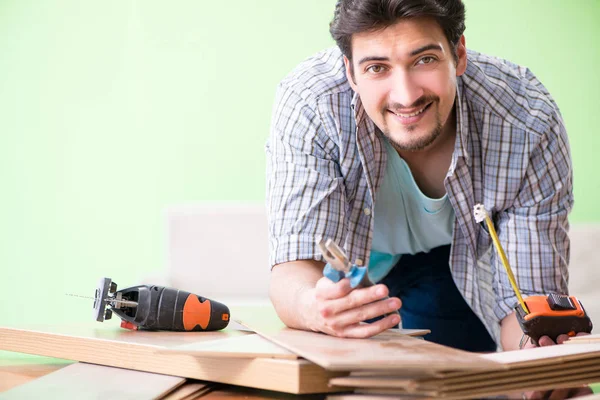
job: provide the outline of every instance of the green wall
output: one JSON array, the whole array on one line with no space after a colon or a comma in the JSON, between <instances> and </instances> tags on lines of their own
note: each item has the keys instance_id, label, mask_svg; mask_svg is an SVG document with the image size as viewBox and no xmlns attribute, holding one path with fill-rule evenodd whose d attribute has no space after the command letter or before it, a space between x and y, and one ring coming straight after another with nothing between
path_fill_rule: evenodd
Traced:
<instances>
[{"instance_id":1,"label":"green wall","mask_svg":"<svg viewBox=\"0 0 600 400\"><path fill-rule=\"evenodd\" d=\"M335 0L297 0L163 1L0 0L0 261L3 289L0 293L0 325L23 322L82 321L91 319L91 302L63 296L67 291L91 296L99 276L110 276L123 287L164 267L166 256L163 211L169 204L198 201L262 201L264 197L264 144L267 136L275 84L302 59L332 43L327 31ZM575 168L576 202L572 222L600 221L595 199L600 195L600 182L595 169L600 136L594 129L599 125L600 47L596 43L600 33L600 3L593 0L504 0L467 0L467 47L509 58L530 67L549 88L561 108L570 134Z\"/></svg>"}]
</instances>

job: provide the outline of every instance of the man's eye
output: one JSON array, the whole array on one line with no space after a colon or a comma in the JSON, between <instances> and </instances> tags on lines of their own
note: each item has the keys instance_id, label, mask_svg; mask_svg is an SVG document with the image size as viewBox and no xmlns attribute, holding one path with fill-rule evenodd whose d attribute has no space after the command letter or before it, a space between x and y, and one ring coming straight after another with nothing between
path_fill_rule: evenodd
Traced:
<instances>
[{"instance_id":1,"label":"man's eye","mask_svg":"<svg viewBox=\"0 0 600 400\"><path fill-rule=\"evenodd\" d=\"M383 72L384 71L384 67L380 65L373 65L367 68L367 72L369 72L375 74L379 74Z\"/></svg>"},{"instance_id":2,"label":"man's eye","mask_svg":"<svg viewBox=\"0 0 600 400\"><path fill-rule=\"evenodd\" d=\"M418 61L418 64L430 64L434 62L435 60L435 58L431 56L427 56L422 58Z\"/></svg>"}]
</instances>

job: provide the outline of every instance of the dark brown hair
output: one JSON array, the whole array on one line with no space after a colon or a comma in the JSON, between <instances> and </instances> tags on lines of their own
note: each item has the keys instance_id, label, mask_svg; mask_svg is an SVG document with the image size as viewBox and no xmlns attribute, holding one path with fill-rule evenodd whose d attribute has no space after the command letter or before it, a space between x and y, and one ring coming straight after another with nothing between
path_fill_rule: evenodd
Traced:
<instances>
[{"instance_id":1,"label":"dark brown hair","mask_svg":"<svg viewBox=\"0 0 600 400\"><path fill-rule=\"evenodd\" d=\"M343 53L348 59L352 60L352 51L351 42L353 34L363 32L374 31L385 28L394 24L399 20L403 18L432 17L437 21L443 30L456 58L456 46L465 29L465 8L462 0L337 0L334 17L330 25L330 33Z\"/></svg>"}]
</instances>

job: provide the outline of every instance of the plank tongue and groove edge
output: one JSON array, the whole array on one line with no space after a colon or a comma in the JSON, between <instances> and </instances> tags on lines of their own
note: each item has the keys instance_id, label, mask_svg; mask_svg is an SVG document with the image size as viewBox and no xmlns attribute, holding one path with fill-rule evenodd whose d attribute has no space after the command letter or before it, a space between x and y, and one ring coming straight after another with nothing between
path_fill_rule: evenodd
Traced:
<instances>
[{"instance_id":1,"label":"plank tongue and groove edge","mask_svg":"<svg viewBox=\"0 0 600 400\"><path fill-rule=\"evenodd\" d=\"M92 324L83 324L74 326L12 327L0 327L0 349L10 351L39 355L129 369L202 380L298 394L331 392L341 390L328 386L328 379L348 373L332 373L306 360L298 359L209 357L198 357L187 354L164 354L157 351L196 342L240 337L249 333L235 331L207 332L163 332L129 331L108 325Z\"/></svg>"}]
</instances>

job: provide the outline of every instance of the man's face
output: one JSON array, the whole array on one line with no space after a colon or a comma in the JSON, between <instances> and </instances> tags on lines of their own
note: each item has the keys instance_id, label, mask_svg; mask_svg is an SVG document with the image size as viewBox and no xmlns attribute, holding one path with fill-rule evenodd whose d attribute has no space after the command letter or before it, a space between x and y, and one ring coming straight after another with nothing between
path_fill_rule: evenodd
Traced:
<instances>
[{"instance_id":1,"label":"man's face","mask_svg":"<svg viewBox=\"0 0 600 400\"><path fill-rule=\"evenodd\" d=\"M450 115L453 109L456 92L456 77L462 75L466 68L466 53L463 36L458 46L458 63L454 58L452 50L441 28L435 20L426 18L403 20L383 30L354 34L352 40L352 62L344 57L347 75L353 90L359 94L367 114L398 150L418 151L428 148L440 134L455 128L450 126L453 120Z\"/></svg>"}]
</instances>

